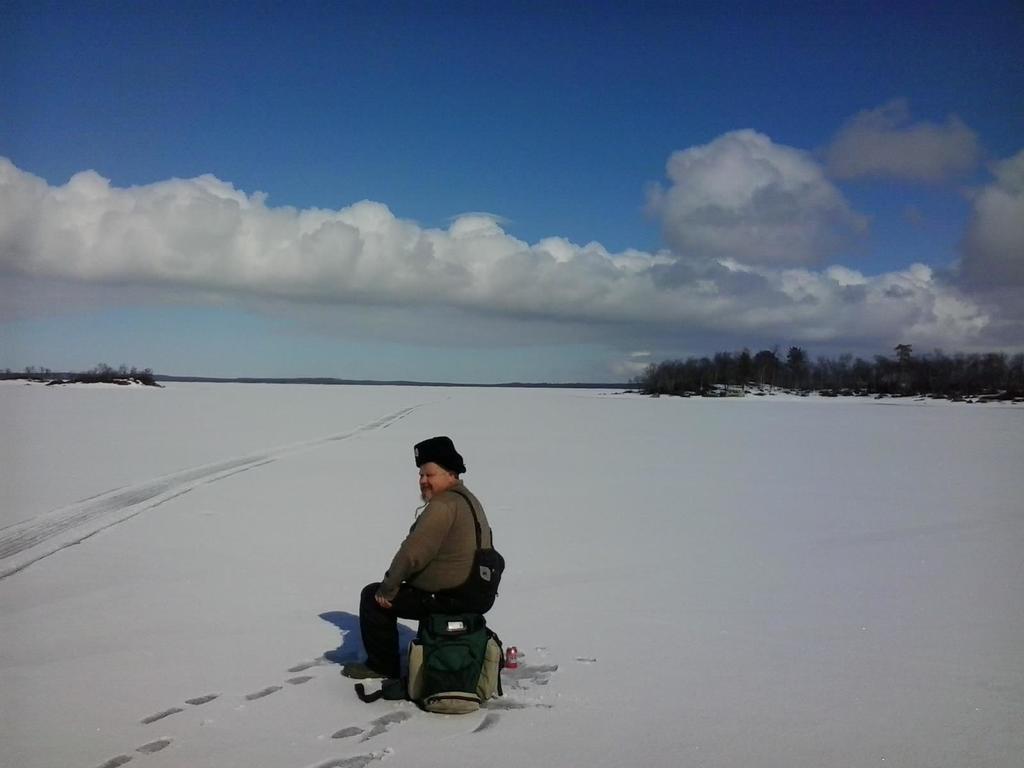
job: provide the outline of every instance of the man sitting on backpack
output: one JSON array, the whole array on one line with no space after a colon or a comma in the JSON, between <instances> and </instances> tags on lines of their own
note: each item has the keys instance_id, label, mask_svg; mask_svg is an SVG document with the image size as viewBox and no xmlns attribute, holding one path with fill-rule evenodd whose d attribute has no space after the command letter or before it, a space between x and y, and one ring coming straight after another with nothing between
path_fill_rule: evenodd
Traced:
<instances>
[{"instance_id":1,"label":"man sitting on backpack","mask_svg":"<svg viewBox=\"0 0 1024 768\"><path fill-rule=\"evenodd\" d=\"M459 476L467 470L450 437L438 436L419 443L414 448L415 463L418 468L421 499L426 503L392 561L382 582L371 583L362 590L360 604L360 627L367 658L365 662L345 664L341 674L353 678L396 678L400 676L397 618L420 620L432 613L485 612L491 605L480 603L458 590L469 578L478 544L474 513L480 529L480 547L489 549L492 545L491 531L481 504L463 484Z\"/></svg>"}]
</instances>

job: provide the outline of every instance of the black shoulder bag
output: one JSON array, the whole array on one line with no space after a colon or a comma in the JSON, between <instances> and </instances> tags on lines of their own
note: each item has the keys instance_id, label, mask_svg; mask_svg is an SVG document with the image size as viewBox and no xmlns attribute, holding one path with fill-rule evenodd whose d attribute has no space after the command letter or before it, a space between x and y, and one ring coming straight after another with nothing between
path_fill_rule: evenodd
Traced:
<instances>
[{"instance_id":1,"label":"black shoulder bag","mask_svg":"<svg viewBox=\"0 0 1024 768\"><path fill-rule=\"evenodd\" d=\"M473 515L476 535L476 547L472 568L466 581L458 587L441 591L443 595L457 599L465 605L467 610L482 614L487 612L493 605L497 596L498 588L505 565L504 557L493 547L493 529L491 548L482 548L482 533L478 515L473 503L469 496L459 490L451 489L467 502Z\"/></svg>"}]
</instances>

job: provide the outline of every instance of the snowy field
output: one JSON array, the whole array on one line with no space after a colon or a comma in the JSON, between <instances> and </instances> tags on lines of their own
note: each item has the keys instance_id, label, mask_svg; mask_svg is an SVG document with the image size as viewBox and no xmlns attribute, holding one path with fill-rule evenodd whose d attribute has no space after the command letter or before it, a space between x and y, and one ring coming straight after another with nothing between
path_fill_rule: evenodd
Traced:
<instances>
[{"instance_id":1,"label":"snowy field","mask_svg":"<svg viewBox=\"0 0 1024 768\"><path fill-rule=\"evenodd\" d=\"M0 385L0 575L0 766L8 768L193 768L358 768L362 766L604 766L1021 768L1024 761L1024 407L897 401L655 399L593 391L172 384L165 389ZM451 434L469 466L465 483L483 499L509 569L490 626L526 656L501 699L477 715L431 716L406 703L361 704L331 659L358 656L357 604L360 587L379 578L411 522L418 501L411 445L435 434Z\"/></svg>"}]
</instances>

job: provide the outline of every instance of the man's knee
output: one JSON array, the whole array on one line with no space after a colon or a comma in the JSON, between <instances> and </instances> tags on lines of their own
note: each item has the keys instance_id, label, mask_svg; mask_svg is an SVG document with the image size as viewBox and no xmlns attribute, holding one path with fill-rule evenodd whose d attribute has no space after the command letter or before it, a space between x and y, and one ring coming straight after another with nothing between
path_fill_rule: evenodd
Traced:
<instances>
[{"instance_id":1,"label":"man's knee","mask_svg":"<svg viewBox=\"0 0 1024 768\"><path fill-rule=\"evenodd\" d=\"M360 601L361 606L368 605L377 606L375 596L380 586L379 581L365 586L362 591Z\"/></svg>"},{"instance_id":2,"label":"man's knee","mask_svg":"<svg viewBox=\"0 0 1024 768\"><path fill-rule=\"evenodd\" d=\"M359 613L365 613L369 610L379 610L380 606L377 603L377 592L380 588L380 582L375 582L372 584L368 584L366 587L362 588L362 592L359 596Z\"/></svg>"}]
</instances>

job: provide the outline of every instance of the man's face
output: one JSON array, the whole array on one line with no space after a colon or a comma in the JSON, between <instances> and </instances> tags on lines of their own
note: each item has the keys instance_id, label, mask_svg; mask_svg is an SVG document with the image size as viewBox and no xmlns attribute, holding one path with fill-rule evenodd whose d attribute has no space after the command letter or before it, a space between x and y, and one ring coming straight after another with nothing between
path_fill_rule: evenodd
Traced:
<instances>
[{"instance_id":1,"label":"man's face","mask_svg":"<svg viewBox=\"0 0 1024 768\"><path fill-rule=\"evenodd\" d=\"M457 477L436 463L426 462L419 469L419 487L422 501L429 501L433 496L449 489L459 481Z\"/></svg>"}]
</instances>

